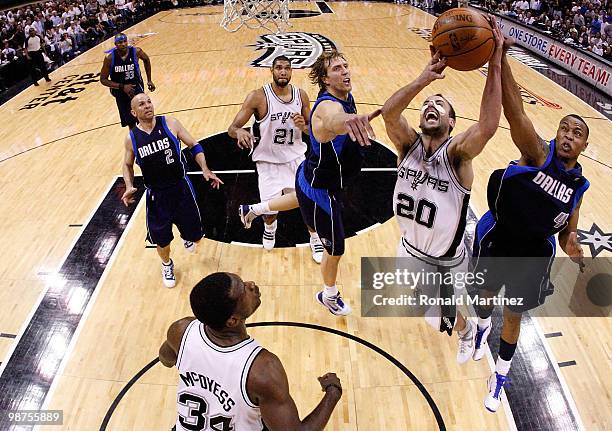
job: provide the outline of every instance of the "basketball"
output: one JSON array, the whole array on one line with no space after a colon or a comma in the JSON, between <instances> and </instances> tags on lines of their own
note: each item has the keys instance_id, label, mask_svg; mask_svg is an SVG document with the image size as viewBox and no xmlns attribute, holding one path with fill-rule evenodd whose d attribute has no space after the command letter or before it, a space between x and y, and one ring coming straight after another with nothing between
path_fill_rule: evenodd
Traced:
<instances>
[{"instance_id":1,"label":"basketball","mask_svg":"<svg viewBox=\"0 0 612 431\"><path fill-rule=\"evenodd\" d=\"M482 66L490 59L495 47L495 42L492 29L488 21L481 13L466 8L456 8L447 11L438 17L432 29L432 45L443 56L447 58L447 65L455 70L468 71L476 69Z\"/></svg>"}]
</instances>

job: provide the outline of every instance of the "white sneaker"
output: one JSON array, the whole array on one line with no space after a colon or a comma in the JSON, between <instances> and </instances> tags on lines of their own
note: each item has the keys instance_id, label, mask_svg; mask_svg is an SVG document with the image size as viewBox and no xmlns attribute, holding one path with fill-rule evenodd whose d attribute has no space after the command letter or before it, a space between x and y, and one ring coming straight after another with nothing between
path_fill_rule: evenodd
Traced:
<instances>
[{"instance_id":1,"label":"white sneaker","mask_svg":"<svg viewBox=\"0 0 612 431\"><path fill-rule=\"evenodd\" d=\"M250 205L240 205L239 208L239 214L241 221L246 229L250 228L252 223L258 216L252 210Z\"/></svg>"},{"instance_id":2,"label":"white sneaker","mask_svg":"<svg viewBox=\"0 0 612 431\"><path fill-rule=\"evenodd\" d=\"M183 240L183 244L185 249L190 253L194 253L196 249L196 243L189 241Z\"/></svg>"},{"instance_id":3,"label":"white sneaker","mask_svg":"<svg viewBox=\"0 0 612 431\"><path fill-rule=\"evenodd\" d=\"M264 231L262 239L263 247L266 250L271 250L274 248L275 242L275 236L276 230L275 230L271 232L267 230L264 227Z\"/></svg>"},{"instance_id":4,"label":"white sneaker","mask_svg":"<svg viewBox=\"0 0 612 431\"><path fill-rule=\"evenodd\" d=\"M477 331L475 341L475 349L472 358L477 361L481 359L485 354L487 346L487 338L491 331L491 323L485 329L481 330L477 326Z\"/></svg>"},{"instance_id":5,"label":"white sneaker","mask_svg":"<svg viewBox=\"0 0 612 431\"><path fill-rule=\"evenodd\" d=\"M484 403L487 410L491 412L496 412L501 404L501 397L503 393L505 386L511 381L507 376L499 374L496 372L489 377L488 383L489 393L485 399Z\"/></svg>"},{"instance_id":6,"label":"white sneaker","mask_svg":"<svg viewBox=\"0 0 612 431\"><path fill-rule=\"evenodd\" d=\"M324 248L318 236L319 235L315 235L310 237L310 246L312 253L312 259L319 265L322 261L323 256Z\"/></svg>"},{"instance_id":7,"label":"white sneaker","mask_svg":"<svg viewBox=\"0 0 612 431\"><path fill-rule=\"evenodd\" d=\"M169 266L162 263L162 276L164 285L168 288L172 288L175 287L176 281L175 275L174 272L174 264L172 260L171 258Z\"/></svg>"},{"instance_id":8,"label":"white sneaker","mask_svg":"<svg viewBox=\"0 0 612 431\"><path fill-rule=\"evenodd\" d=\"M348 304L344 302L339 292L335 295L331 297L326 297L323 290L316 293L316 299L319 303L327 308L332 314L337 315L347 315L351 313L352 309Z\"/></svg>"},{"instance_id":9,"label":"white sneaker","mask_svg":"<svg viewBox=\"0 0 612 431\"><path fill-rule=\"evenodd\" d=\"M463 336L458 336L458 343L457 362L460 364L467 362L473 355L475 347L475 340L477 329L475 323L470 320L466 320L466 325L468 325L469 331Z\"/></svg>"}]
</instances>

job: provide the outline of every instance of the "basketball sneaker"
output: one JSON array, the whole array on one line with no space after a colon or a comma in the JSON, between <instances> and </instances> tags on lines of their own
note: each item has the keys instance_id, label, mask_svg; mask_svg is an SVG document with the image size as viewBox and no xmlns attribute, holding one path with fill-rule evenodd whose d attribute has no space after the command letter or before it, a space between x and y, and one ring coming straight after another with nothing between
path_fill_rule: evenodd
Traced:
<instances>
[{"instance_id":1,"label":"basketball sneaker","mask_svg":"<svg viewBox=\"0 0 612 431\"><path fill-rule=\"evenodd\" d=\"M322 260L324 249L324 248L318 236L319 235L315 235L310 237L310 246L312 254L312 259L318 264L320 264Z\"/></svg>"},{"instance_id":2,"label":"basketball sneaker","mask_svg":"<svg viewBox=\"0 0 612 431\"><path fill-rule=\"evenodd\" d=\"M496 372L491 375L488 381L489 394L487 396L484 403L487 410L491 412L496 412L501 404L501 397L505 386L510 383L510 379L506 376Z\"/></svg>"},{"instance_id":3,"label":"basketball sneaker","mask_svg":"<svg viewBox=\"0 0 612 431\"><path fill-rule=\"evenodd\" d=\"M467 362L473 355L475 347L475 339L477 330L476 325L472 320L466 320L466 325L468 325L468 331L462 336L458 336L458 343L457 362L460 364Z\"/></svg>"},{"instance_id":4,"label":"basketball sneaker","mask_svg":"<svg viewBox=\"0 0 612 431\"><path fill-rule=\"evenodd\" d=\"M477 361L481 359L485 354L487 346L487 340L488 336L491 331L491 323L487 327L482 330L477 326L477 332L475 340L475 346L474 353L472 358Z\"/></svg>"},{"instance_id":5,"label":"basketball sneaker","mask_svg":"<svg viewBox=\"0 0 612 431\"><path fill-rule=\"evenodd\" d=\"M276 219L272 224L269 225L264 223L264 229L262 241L264 250L273 250L275 243L275 236L277 225Z\"/></svg>"},{"instance_id":6,"label":"basketball sneaker","mask_svg":"<svg viewBox=\"0 0 612 431\"><path fill-rule=\"evenodd\" d=\"M196 249L196 244L193 242L184 240L183 242L184 246L185 249L190 253L194 253Z\"/></svg>"},{"instance_id":7,"label":"basketball sneaker","mask_svg":"<svg viewBox=\"0 0 612 431\"><path fill-rule=\"evenodd\" d=\"M332 314L337 315L347 315L351 313L351 308L346 302L345 304L343 300L339 293L333 296L329 297L325 296L323 289L316 294L316 299L319 303L327 308Z\"/></svg>"},{"instance_id":8,"label":"basketball sneaker","mask_svg":"<svg viewBox=\"0 0 612 431\"><path fill-rule=\"evenodd\" d=\"M162 272L163 282L166 288L171 288L175 287L176 281L175 275L174 272L174 264L171 258L170 263L170 264L167 265L162 262Z\"/></svg>"},{"instance_id":9,"label":"basketball sneaker","mask_svg":"<svg viewBox=\"0 0 612 431\"><path fill-rule=\"evenodd\" d=\"M251 206L249 205L240 205L239 208L239 214L241 221L246 229L250 228L252 223L258 216L252 210Z\"/></svg>"}]
</instances>

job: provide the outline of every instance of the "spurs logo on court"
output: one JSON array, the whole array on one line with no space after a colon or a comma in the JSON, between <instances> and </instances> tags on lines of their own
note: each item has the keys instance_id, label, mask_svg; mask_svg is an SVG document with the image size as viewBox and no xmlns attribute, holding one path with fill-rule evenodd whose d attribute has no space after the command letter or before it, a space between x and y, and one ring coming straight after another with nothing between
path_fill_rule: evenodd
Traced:
<instances>
[{"instance_id":1,"label":"spurs logo on court","mask_svg":"<svg viewBox=\"0 0 612 431\"><path fill-rule=\"evenodd\" d=\"M593 224L589 231L578 229L577 231L579 243L589 246L592 257L595 257L604 250L612 252L612 233L606 233L594 223Z\"/></svg>"},{"instance_id":2,"label":"spurs logo on court","mask_svg":"<svg viewBox=\"0 0 612 431\"><path fill-rule=\"evenodd\" d=\"M265 50L264 54L250 64L255 67L263 67L268 68L272 66L272 62L277 56L284 55L290 59L293 68L300 69L311 67L319 56L324 52L329 52L336 49L336 44L331 40L325 36L314 33L292 32L281 34L266 34L260 36L253 46L257 50Z\"/></svg>"}]
</instances>

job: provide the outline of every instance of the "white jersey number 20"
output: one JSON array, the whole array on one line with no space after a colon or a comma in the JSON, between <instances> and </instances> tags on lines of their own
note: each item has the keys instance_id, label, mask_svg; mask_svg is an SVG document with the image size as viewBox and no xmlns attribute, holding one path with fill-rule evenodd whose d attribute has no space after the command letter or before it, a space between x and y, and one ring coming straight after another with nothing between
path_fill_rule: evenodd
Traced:
<instances>
[{"instance_id":1,"label":"white jersey number 20","mask_svg":"<svg viewBox=\"0 0 612 431\"><path fill-rule=\"evenodd\" d=\"M416 204L413 197L400 192L397 196L396 212L397 216L404 217L408 219L413 220L418 224L428 228L432 228L435 221L436 213L437 209L435 204L423 198L419 200Z\"/></svg>"}]
</instances>

